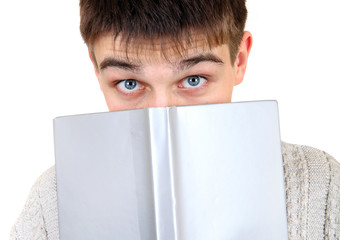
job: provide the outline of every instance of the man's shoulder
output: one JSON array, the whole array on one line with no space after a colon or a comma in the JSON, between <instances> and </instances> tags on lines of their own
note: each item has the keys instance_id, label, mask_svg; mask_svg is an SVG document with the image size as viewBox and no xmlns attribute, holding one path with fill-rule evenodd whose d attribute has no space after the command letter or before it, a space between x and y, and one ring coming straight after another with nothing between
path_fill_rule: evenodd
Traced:
<instances>
[{"instance_id":1,"label":"man's shoulder","mask_svg":"<svg viewBox=\"0 0 340 240\"><path fill-rule=\"evenodd\" d=\"M59 239L58 221L57 200L56 177L54 166L44 172L36 181L32 188L25 204L24 208L12 229L11 235L11 239Z\"/></svg>"},{"instance_id":2,"label":"man's shoulder","mask_svg":"<svg viewBox=\"0 0 340 240\"><path fill-rule=\"evenodd\" d=\"M297 239L303 238L308 239L323 239L325 235L330 239L340 239L340 224L338 220L340 213L340 164L332 156L325 152L309 146L289 144L282 141L282 152L284 168L286 192L287 212L287 218L290 230L289 229L290 239Z\"/></svg>"},{"instance_id":3,"label":"man's shoulder","mask_svg":"<svg viewBox=\"0 0 340 240\"><path fill-rule=\"evenodd\" d=\"M52 166L40 175L40 176L36 181L32 188L32 191L39 191L39 192L42 197L46 197L48 198L53 196L54 198L54 193L56 193L56 173L55 166Z\"/></svg>"},{"instance_id":4,"label":"man's shoulder","mask_svg":"<svg viewBox=\"0 0 340 240\"><path fill-rule=\"evenodd\" d=\"M284 166L286 170L296 170L298 169L308 171L308 176L317 175L330 175L330 178L339 178L340 172L340 163L329 154L323 151L316 148L304 145L300 145L287 143L282 141L281 146ZM333 179L339 181L340 179Z\"/></svg>"}]
</instances>

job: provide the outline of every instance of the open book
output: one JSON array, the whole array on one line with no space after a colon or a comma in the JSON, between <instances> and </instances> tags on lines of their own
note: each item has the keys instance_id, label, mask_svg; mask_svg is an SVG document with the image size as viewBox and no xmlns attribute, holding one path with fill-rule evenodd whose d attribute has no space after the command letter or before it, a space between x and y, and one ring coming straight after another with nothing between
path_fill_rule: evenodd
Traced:
<instances>
[{"instance_id":1,"label":"open book","mask_svg":"<svg viewBox=\"0 0 340 240\"><path fill-rule=\"evenodd\" d=\"M160 240L205 240L250 239L287 240L287 227L284 182L278 112L276 100L252 102L217 104L143 109L71 116L56 118L54 122L60 240L79 239Z\"/></svg>"}]
</instances>

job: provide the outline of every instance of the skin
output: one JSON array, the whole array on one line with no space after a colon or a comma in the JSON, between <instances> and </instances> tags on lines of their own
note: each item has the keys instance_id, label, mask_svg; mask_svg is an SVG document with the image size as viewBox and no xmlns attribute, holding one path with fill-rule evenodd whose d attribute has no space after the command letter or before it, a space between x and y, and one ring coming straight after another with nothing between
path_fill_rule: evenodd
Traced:
<instances>
[{"instance_id":1,"label":"skin","mask_svg":"<svg viewBox=\"0 0 340 240\"><path fill-rule=\"evenodd\" d=\"M175 53L171 54L165 59L161 53L160 47L154 44L152 50L149 43L139 43L140 52L135 51L136 47L129 45L127 54L124 46L120 44L119 38L114 42L112 36L105 36L99 37L93 45L93 54L89 54L94 66L94 70L105 98L109 111L125 110L141 108L175 106L231 102L233 87L241 83L243 80L246 69L249 54L252 44L252 36L248 31L244 33L235 62L230 62L229 48L227 44L222 45L209 49L206 45L203 40L198 38L192 46L186 48L186 52L179 55ZM171 45L167 46L171 49Z\"/></svg>"}]
</instances>

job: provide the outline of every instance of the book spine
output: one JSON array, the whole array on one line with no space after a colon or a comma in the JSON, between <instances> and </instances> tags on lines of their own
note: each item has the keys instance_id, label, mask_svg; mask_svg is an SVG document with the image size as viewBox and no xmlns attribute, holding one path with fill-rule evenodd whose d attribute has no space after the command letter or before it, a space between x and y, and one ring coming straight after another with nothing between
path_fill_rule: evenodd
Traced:
<instances>
[{"instance_id":1,"label":"book spine","mask_svg":"<svg viewBox=\"0 0 340 240\"><path fill-rule=\"evenodd\" d=\"M149 110L149 122L152 165L152 170L154 194L155 214L156 230L157 240L176 240L175 203L176 205L173 186L172 163L169 117L169 108L153 108Z\"/></svg>"}]
</instances>

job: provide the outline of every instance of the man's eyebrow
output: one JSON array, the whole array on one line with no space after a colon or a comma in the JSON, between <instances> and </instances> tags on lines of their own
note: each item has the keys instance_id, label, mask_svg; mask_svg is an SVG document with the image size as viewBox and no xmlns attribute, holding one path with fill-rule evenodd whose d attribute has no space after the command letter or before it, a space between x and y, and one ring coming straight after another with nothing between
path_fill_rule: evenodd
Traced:
<instances>
[{"instance_id":1,"label":"man's eyebrow","mask_svg":"<svg viewBox=\"0 0 340 240\"><path fill-rule=\"evenodd\" d=\"M106 57L100 64L99 66L100 70L103 70L109 67L113 67L120 68L126 70L135 72L140 71L141 67L140 65L124 60L118 59L111 57Z\"/></svg>"},{"instance_id":2,"label":"man's eyebrow","mask_svg":"<svg viewBox=\"0 0 340 240\"><path fill-rule=\"evenodd\" d=\"M220 64L224 63L220 58L212 53L204 53L198 55L187 58L182 60L177 64L176 65L178 69L179 70L183 70L191 67L201 62L212 62ZM115 58L113 57L107 57L100 63L99 67L100 71L110 67L115 67L134 72L138 72L142 69L141 65L124 60Z\"/></svg>"},{"instance_id":3,"label":"man's eyebrow","mask_svg":"<svg viewBox=\"0 0 340 240\"><path fill-rule=\"evenodd\" d=\"M225 63L217 56L212 53L204 53L206 54L201 54L185 59L181 60L178 65L178 68L181 70L192 67L193 66L201 62L212 62L220 64L221 64Z\"/></svg>"}]
</instances>

